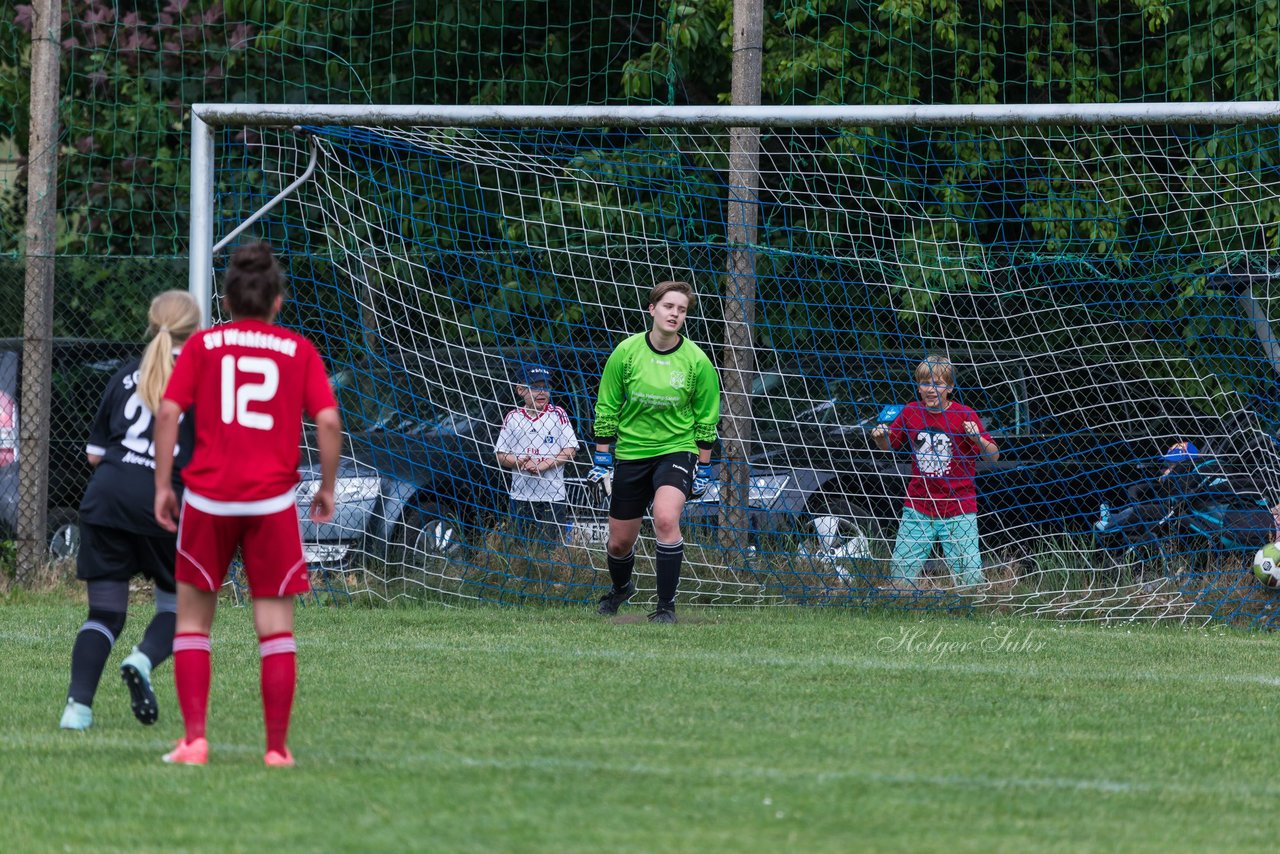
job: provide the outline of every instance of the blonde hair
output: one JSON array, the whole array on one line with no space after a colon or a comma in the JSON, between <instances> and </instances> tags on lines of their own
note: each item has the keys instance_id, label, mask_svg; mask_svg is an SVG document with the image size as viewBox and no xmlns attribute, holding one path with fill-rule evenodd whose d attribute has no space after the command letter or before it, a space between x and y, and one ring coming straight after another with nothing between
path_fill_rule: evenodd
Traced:
<instances>
[{"instance_id":1,"label":"blonde hair","mask_svg":"<svg viewBox=\"0 0 1280 854\"><path fill-rule=\"evenodd\" d=\"M941 382L949 387L953 387L955 383L955 372L953 364L945 355L930 354L916 368L914 374L917 384L922 384L928 382Z\"/></svg>"},{"instance_id":2,"label":"blonde hair","mask_svg":"<svg viewBox=\"0 0 1280 854\"><path fill-rule=\"evenodd\" d=\"M148 335L153 336L145 349L139 370L138 392L143 402L152 413L158 412L164 390L172 373L174 363L173 348L185 342L200 327L201 315L198 303L188 291L170 290L157 295L151 302L148 314Z\"/></svg>"},{"instance_id":3,"label":"blonde hair","mask_svg":"<svg viewBox=\"0 0 1280 854\"><path fill-rule=\"evenodd\" d=\"M665 281L658 284L652 289L649 299L649 305L656 305L667 293L677 292L686 296L689 302L688 309L692 309L696 301L696 297L691 286L687 283L682 281Z\"/></svg>"}]
</instances>

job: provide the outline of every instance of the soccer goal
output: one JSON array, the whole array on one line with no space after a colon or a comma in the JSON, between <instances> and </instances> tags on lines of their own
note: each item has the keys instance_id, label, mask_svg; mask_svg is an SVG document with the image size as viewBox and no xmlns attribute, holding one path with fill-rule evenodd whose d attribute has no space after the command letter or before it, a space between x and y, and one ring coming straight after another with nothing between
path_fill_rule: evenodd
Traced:
<instances>
[{"instance_id":1,"label":"soccer goal","mask_svg":"<svg viewBox=\"0 0 1280 854\"><path fill-rule=\"evenodd\" d=\"M1280 104L766 108L367 108L201 105L194 108L191 285L216 314L222 247L248 233L273 241L287 260L294 294L283 321L317 341L334 375L349 437L334 524L303 529L318 578L372 595L589 603L605 588L606 495L588 485L595 390L605 358L620 339L649 328L646 295L658 281L687 280L699 296L686 330L718 363L724 394L716 485L686 506L683 603L891 605L923 609L991 608L1075 619L1270 619L1278 594L1251 577L1253 551L1276 538L1270 508L1280 504L1280 353L1273 330L1280 236ZM513 507L494 444L531 365L542 368L581 447L546 515ZM974 460L974 445L956 432L900 432L902 448L880 451L872 435L920 395L915 369L929 355L947 358L955 370L950 399L975 411L1000 456ZM964 465L973 464L978 540L966 533ZM915 463L927 498L901 526ZM643 599L654 547L646 525L637 562Z\"/></svg>"}]
</instances>

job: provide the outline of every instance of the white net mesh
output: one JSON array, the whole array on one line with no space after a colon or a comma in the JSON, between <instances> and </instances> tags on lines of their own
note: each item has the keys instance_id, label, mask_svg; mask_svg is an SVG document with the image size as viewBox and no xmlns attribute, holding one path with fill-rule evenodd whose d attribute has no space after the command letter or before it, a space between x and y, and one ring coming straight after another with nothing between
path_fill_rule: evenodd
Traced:
<instances>
[{"instance_id":1,"label":"white net mesh","mask_svg":"<svg viewBox=\"0 0 1280 854\"><path fill-rule=\"evenodd\" d=\"M712 603L887 603L925 608L993 607L1076 618L1268 618L1272 594L1249 573L1254 550L1276 538L1269 508L1280 502L1271 254L1280 224L1279 142L1275 127L766 128L761 138L754 279L747 281L751 338L743 396L726 395L725 415L747 439L745 460L717 451L719 486L686 507L683 600ZM227 130L220 141L218 213L229 229L300 172L313 144L321 151L317 177L263 222L260 233L288 256L295 296L285 321L316 340L334 371L351 441L338 523L305 531L327 576L380 597L427 594L449 599L592 601L608 583L602 543L608 503L582 479L590 463L594 399L604 358L624 337L649 327L646 294L659 280L688 280L700 296L686 330L722 366L726 359L728 136L723 130L325 127L295 130ZM921 530L899 530L918 436L899 452L878 450L870 433L919 393L912 372L927 354L943 354L956 366L954 400L974 409L1000 450L998 461L976 460L979 585L958 585L964 542L948 507L912 558L894 543ZM509 504L510 471L498 467L494 448L523 366L543 365L582 448L565 470L567 496L548 517L522 523ZM644 596L654 545L646 525L637 567ZM1166 475L1163 454L1179 441L1196 447ZM972 457L972 448L952 434L946 453Z\"/></svg>"}]
</instances>

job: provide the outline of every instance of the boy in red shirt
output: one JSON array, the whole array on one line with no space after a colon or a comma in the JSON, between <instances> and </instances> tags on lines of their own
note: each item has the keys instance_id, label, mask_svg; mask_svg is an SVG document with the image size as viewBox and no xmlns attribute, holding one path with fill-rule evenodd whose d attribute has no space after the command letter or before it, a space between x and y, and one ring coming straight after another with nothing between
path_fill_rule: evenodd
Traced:
<instances>
[{"instance_id":1,"label":"boy in red shirt","mask_svg":"<svg viewBox=\"0 0 1280 854\"><path fill-rule=\"evenodd\" d=\"M322 482L310 504L311 519L323 523L333 518L336 470L342 442L340 417L322 360L309 340L272 323L284 301L284 276L267 243L244 244L233 254L225 280L225 304L233 320L193 335L178 358L161 403L155 427L156 468L155 518L164 529L177 532L177 620L174 642L175 682L185 728L185 738L163 759L178 764L206 764L208 748L205 729L210 680L210 634L219 589L238 546L253 596L254 622L260 645L262 694L267 744L266 765L289 766L294 762L285 744L296 684L296 646L293 634L294 597L310 589L298 525L295 493L303 413L315 421ZM184 491L181 514L171 482L172 452L180 415L194 407L196 445L191 461L183 471Z\"/></svg>"},{"instance_id":2,"label":"boy in red shirt","mask_svg":"<svg viewBox=\"0 0 1280 854\"><path fill-rule=\"evenodd\" d=\"M891 424L874 427L871 436L881 450L911 446L914 473L908 485L900 527L893 552L891 581L910 583L918 576L931 552L935 540L941 542L943 554L962 587L983 583L978 533L975 479L977 458L994 461L999 457L998 447L985 430L976 411L950 399L955 380L953 364L944 356L930 355L914 370L920 399L907 404Z\"/></svg>"}]
</instances>

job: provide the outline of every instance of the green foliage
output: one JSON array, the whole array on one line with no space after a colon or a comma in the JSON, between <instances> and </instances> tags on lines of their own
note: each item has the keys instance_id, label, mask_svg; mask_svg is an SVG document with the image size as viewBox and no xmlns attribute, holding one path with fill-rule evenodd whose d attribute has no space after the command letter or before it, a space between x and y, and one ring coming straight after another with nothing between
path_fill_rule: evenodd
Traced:
<instances>
[{"instance_id":1,"label":"green foliage","mask_svg":"<svg viewBox=\"0 0 1280 854\"><path fill-rule=\"evenodd\" d=\"M729 94L733 37L731 0L637 4L606 0L540 3L494 0L318 4L293 0L164 0L155 4L71 0L64 16L60 253L182 256L187 235L187 106L198 101L529 104L725 102ZM1071 163L1080 138L1074 131L1040 142L982 129L925 132L847 129L801 152L783 135L764 140L768 156L787 155L807 184L775 172L764 190L782 203L762 206L759 250L782 256L858 255L868 267L862 280L886 284L866 296L871 311L892 304L908 324L924 324L940 295L984 289L974 258L1000 256L1010 264L1037 266L1044 258L1105 264L1107 282L1139 282L1170 273L1189 286L1166 309L1181 316L1216 265L1276 248L1280 206L1244 195L1230 175L1277 173L1275 129L1223 133L1171 128L1180 144L1108 142L1083 165L1040 169L1040 162ZM1275 2L1111 0L1090 6L1008 6L1000 0L767 0L764 18L763 101L776 104L893 103L1066 103L1092 101L1271 99L1280 91L1280 29ZM593 322L592 311L558 294L582 269L573 248L609 248L622 237L667 241L685 255L715 256L724 239L721 178L707 181L704 170L725 168L721 149L687 152L682 163L641 136L607 153L588 147L565 167L590 182L485 177L475 188L446 161L388 215L429 225L431 246L443 253L475 253L430 274L463 294L452 322L473 322L490 337L508 333L516 315L550 320L538 335L561 340L574 323ZM20 4L0 12L0 101L15 108L0 117L0 133L26 146L30 9ZM279 185L246 169L218 191L246 199L227 219L242 218ZM0 201L0 252L18 250L24 201L20 188ZM760 316L801 315L825 282L809 282L806 293L784 292ZM523 271L529 247L552 247L566 254L536 274ZM827 193L879 200L881 211L853 211L830 204ZM1217 204L1183 204L1176 180L1199 183ZM1146 158L1148 175L1112 168L1121 155ZM535 224L510 200L536 199L542 210ZM316 306L317 317L333 324L334 306ZM835 156L858 154L857 171ZM1188 235L1203 236L1188 258ZM1166 270L1144 269L1154 257Z\"/></svg>"},{"instance_id":2,"label":"green foliage","mask_svg":"<svg viewBox=\"0 0 1280 854\"><path fill-rule=\"evenodd\" d=\"M844 0L771 0L764 6L763 99L776 104L1015 103L1068 103L1149 100L1271 100L1280 89L1280 37L1276 4L1203 1L1179 5L1156 0L1115 0L1086 7L1037 5L1013 9L998 0L885 0L873 6ZM984 233L979 212L991 204L990 194L1027 190L1018 210L1010 212L1039 253L1127 260L1141 253L1178 254L1183 247L1160 244L1171 235L1204 234L1207 254L1270 251L1280 236L1252 225L1280 221L1280 203L1232 198L1236 190L1223 178L1222 197L1241 204L1202 207L1178 204L1175 185L1132 173L1113 183L1106 159L1073 174L1027 175L1019 152L1007 146L1011 135L960 131L925 135L890 158L868 162L895 164L884 177L892 183L906 179L916 198L903 198L901 186L865 189L916 209L920 215L974 224L953 235L925 234L925 241L998 248L1000 223L988 221ZM671 5L665 30L651 49L629 65L623 82L632 91L650 91L650 79L672 63L679 72L699 78L686 89L710 94L702 102L727 100L730 84L727 47L731 2ZM1140 152L1151 159L1153 173L1202 178L1275 169L1280 162L1275 145L1250 147L1236 130L1217 135L1191 131L1186 148ZM912 312L942 283L907 279L900 302ZM1069 163L1074 142L1070 134L1041 146L1040 155L1059 153ZM868 149L897 147L888 132L867 135ZM1092 182L1101 189L1093 196L1079 194L1079 188ZM1112 156L1137 154L1130 140ZM908 235L909 256L920 243L917 235ZM786 241L804 233L802 227L785 231Z\"/></svg>"},{"instance_id":3,"label":"green foliage","mask_svg":"<svg viewBox=\"0 0 1280 854\"><path fill-rule=\"evenodd\" d=\"M674 1L667 4L667 18L661 33L639 54L625 64L621 81L624 93L631 99L670 101L694 103L726 102L728 98L727 85L731 67L733 1L729 0L709 0L699 3Z\"/></svg>"},{"instance_id":4,"label":"green foliage","mask_svg":"<svg viewBox=\"0 0 1280 854\"><path fill-rule=\"evenodd\" d=\"M226 20L219 0L171 0L159 6L108 3L104 0L72 0L64 17L61 76L65 95L59 102L63 138L59 159L60 254L125 253L172 256L181 253L187 231L186 202L189 181L188 106L197 101L225 101L232 91L227 80L235 73L249 47L252 27ZM29 102L26 92L16 92L14 138L25 155L28 142ZM30 6L16 6L15 25L30 34ZM15 249L16 234L0 234L0 249Z\"/></svg>"},{"instance_id":5,"label":"green foliage","mask_svg":"<svg viewBox=\"0 0 1280 854\"><path fill-rule=\"evenodd\" d=\"M123 341L140 341L146 328L146 313L151 297L165 289L185 289L187 272L184 264L165 258L65 257L58 260L55 276L55 312L53 334L58 337L81 337ZM24 278L24 267L20 260L0 258L0 337L17 337L22 335Z\"/></svg>"},{"instance_id":6,"label":"green foliage","mask_svg":"<svg viewBox=\"0 0 1280 854\"><path fill-rule=\"evenodd\" d=\"M615 0L576 0L562 3L491 0L318 4L301 0L226 0L226 14L232 19L263 22L251 56L252 72L244 80L243 99L264 102L560 104L601 103L616 99L621 66L627 55L650 40L655 12L645 4L620 3Z\"/></svg>"},{"instance_id":7,"label":"green foliage","mask_svg":"<svg viewBox=\"0 0 1280 854\"><path fill-rule=\"evenodd\" d=\"M22 70L24 64L29 65L30 38L17 24L12 15L0 12L0 104L9 105L25 104L29 96L29 80ZM0 113L0 139L12 137L16 127L16 110L6 109Z\"/></svg>"},{"instance_id":8,"label":"green foliage","mask_svg":"<svg viewBox=\"0 0 1280 854\"><path fill-rule=\"evenodd\" d=\"M72 0L64 11L61 119L59 253L67 254L181 255L186 245L190 104L201 102L388 103L601 103L618 98L622 65L629 53L648 43L654 11L608 0L556 4L497 0L324 6L298 0L169 0L157 4ZM12 135L24 154L28 135L30 6L0 10L0 104L14 104L13 116L0 115L0 140ZM0 200L0 222L22 222L23 193ZM18 249L20 228L0 230L0 252Z\"/></svg>"}]
</instances>

